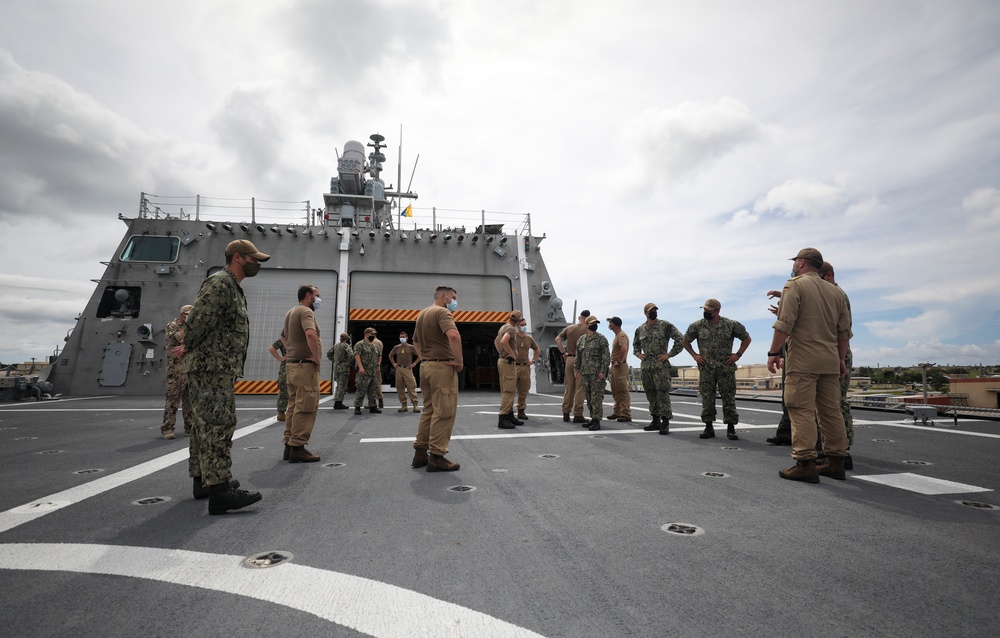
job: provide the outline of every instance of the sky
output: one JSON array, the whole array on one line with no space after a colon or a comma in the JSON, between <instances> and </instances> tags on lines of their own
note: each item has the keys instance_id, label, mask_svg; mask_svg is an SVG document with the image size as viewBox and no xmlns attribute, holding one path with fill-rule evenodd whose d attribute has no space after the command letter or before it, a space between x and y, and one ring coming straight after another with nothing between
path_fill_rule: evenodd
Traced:
<instances>
[{"instance_id":1,"label":"sky","mask_svg":"<svg viewBox=\"0 0 1000 638\"><path fill-rule=\"evenodd\" d=\"M0 351L0 362L42 359L62 345L126 229L116 215L135 216L140 193L321 202L345 141L381 132L394 178L401 130L405 181L419 153L412 189L420 195L413 207L529 213L556 292L567 310L587 308L600 317L619 315L631 335L648 300L682 331L699 316L707 298L720 299L723 315L743 322L754 340L742 363L764 363L772 332L767 291L781 288L798 249L819 248L852 301L855 365L908 366L923 362L959 365L1000 364L1000 5L993 0L757 0L634 1L314 0L237 1L25 0L0 5Z\"/></svg>"}]
</instances>

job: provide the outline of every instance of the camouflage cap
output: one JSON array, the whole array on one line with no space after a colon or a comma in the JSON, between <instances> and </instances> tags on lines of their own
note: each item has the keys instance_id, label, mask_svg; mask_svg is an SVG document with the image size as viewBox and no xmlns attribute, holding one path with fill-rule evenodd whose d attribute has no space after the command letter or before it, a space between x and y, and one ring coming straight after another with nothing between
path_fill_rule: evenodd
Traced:
<instances>
[{"instance_id":1,"label":"camouflage cap","mask_svg":"<svg viewBox=\"0 0 1000 638\"><path fill-rule=\"evenodd\" d=\"M182 314L186 314L190 313L191 310L193 310L193 305L185 305L180 308L179 313Z\"/></svg>"},{"instance_id":2,"label":"camouflage cap","mask_svg":"<svg viewBox=\"0 0 1000 638\"><path fill-rule=\"evenodd\" d=\"M644 314L648 314L650 310L654 309L658 309L657 307L654 303L650 302L651 303L647 303L644 307Z\"/></svg>"},{"instance_id":3,"label":"camouflage cap","mask_svg":"<svg viewBox=\"0 0 1000 638\"><path fill-rule=\"evenodd\" d=\"M623 326L622 325L622 320L618 317L617 316L613 316L606 319L609 324L613 324L619 327Z\"/></svg>"},{"instance_id":4,"label":"camouflage cap","mask_svg":"<svg viewBox=\"0 0 1000 638\"><path fill-rule=\"evenodd\" d=\"M818 269L822 266L824 260L822 255L819 250L809 247L800 250L795 257L788 259L793 261L801 259L805 260Z\"/></svg>"},{"instance_id":5,"label":"camouflage cap","mask_svg":"<svg viewBox=\"0 0 1000 638\"><path fill-rule=\"evenodd\" d=\"M600 320L595 316L591 315L586 319L586 323L589 325L600 323Z\"/></svg>"},{"instance_id":6,"label":"camouflage cap","mask_svg":"<svg viewBox=\"0 0 1000 638\"><path fill-rule=\"evenodd\" d=\"M340 334L340 340L342 341L346 341L350 339L350 335L349 334L345 332Z\"/></svg>"},{"instance_id":7,"label":"camouflage cap","mask_svg":"<svg viewBox=\"0 0 1000 638\"><path fill-rule=\"evenodd\" d=\"M268 260L270 256L259 251L251 241L242 239L230 242L227 246L226 251L226 256L231 256L237 254L249 255L262 262Z\"/></svg>"},{"instance_id":8,"label":"camouflage cap","mask_svg":"<svg viewBox=\"0 0 1000 638\"><path fill-rule=\"evenodd\" d=\"M825 276L826 274L833 273L834 269L832 265L828 262L824 261L820 267L818 272L821 277Z\"/></svg>"},{"instance_id":9,"label":"camouflage cap","mask_svg":"<svg viewBox=\"0 0 1000 638\"><path fill-rule=\"evenodd\" d=\"M708 299L701 307L707 310L721 310L721 305L719 301L715 299Z\"/></svg>"}]
</instances>

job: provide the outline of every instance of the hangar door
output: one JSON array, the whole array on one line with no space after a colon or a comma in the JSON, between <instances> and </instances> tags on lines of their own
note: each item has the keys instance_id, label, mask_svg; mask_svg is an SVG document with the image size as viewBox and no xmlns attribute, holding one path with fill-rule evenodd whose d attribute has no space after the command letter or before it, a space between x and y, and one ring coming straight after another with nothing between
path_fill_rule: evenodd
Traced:
<instances>
[{"instance_id":1,"label":"hangar door","mask_svg":"<svg viewBox=\"0 0 1000 638\"><path fill-rule=\"evenodd\" d=\"M407 320L414 321L418 312L433 303L434 290L439 284L454 287L458 293L459 310L455 313L457 322L461 317L470 322L496 322L495 313L506 314L512 310L512 285L509 277L501 276L426 273L376 272L362 272L356 271L351 274L350 296L349 301L351 319L362 318L354 310L367 309L400 310L416 311L406 314ZM466 314L474 312L490 314L481 318ZM505 316L498 321L506 321Z\"/></svg>"},{"instance_id":2,"label":"hangar door","mask_svg":"<svg viewBox=\"0 0 1000 638\"><path fill-rule=\"evenodd\" d=\"M265 266L256 277L243 279L242 286L247 299L250 324L250 339L244 373L244 380L276 381L280 363L268 353L269 346L280 337L286 312L298 303L297 292L300 285L309 284L319 287L323 307L315 313L323 348L320 375L321 380L331 378L331 363L324 353L336 342L335 319L338 275L336 271L324 270L303 270L269 269Z\"/></svg>"}]
</instances>

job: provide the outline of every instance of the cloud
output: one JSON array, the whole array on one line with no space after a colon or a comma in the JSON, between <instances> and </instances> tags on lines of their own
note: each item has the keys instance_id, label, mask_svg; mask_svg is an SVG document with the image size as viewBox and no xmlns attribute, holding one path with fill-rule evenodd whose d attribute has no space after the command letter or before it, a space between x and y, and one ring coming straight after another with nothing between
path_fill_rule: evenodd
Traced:
<instances>
[{"instance_id":1,"label":"cloud","mask_svg":"<svg viewBox=\"0 0 1000 638\"><path fill-rule=\"evenodd\" d=\"M820 182L811 182L799 179L792 179L772 189L754 204L753 212L760 213L779 211L790 217L799 216L814 217L832 209L840 202L842 195L841 188Z\"/></svg>"},{"instance_id":2,"label":"cloud","mask_svg":"<svg viewBox=\"0 0 1000 638\"><path fill-rule=\"evenodd\" d=\"M870 347L852 348L855 365L915 365L922 362L929 362L941 365L995 365L1000 359L1000 340L982 344L947 344L933 339L924 341L918 340L910 341L901 346L890 346L886 345ZM866 363L857 363L862 360Z\"/></svg>"},{"instance_id":3,"label":"cloud","mask_svg":"<svg viewBox=\"0 0 1000 638\"><path fill-rule=\"evenodd\" d=\"M750 227L757 223L760 217L760 215L744 208L733 213L730 219L726 223L727 228L738 229Z\"/></svg>"},{"instance_id":4,"label":"cloud","mask_svg":"<svg viewBox=\"0 0 1000 638\"><path fill-rule=\"evenodd\" d=\"M701 102L688 101L669 108L648 108L622 126L616 135L615 144L625 156L636 156L643 173L650 180L658 179L675 180L700 171L738 147L762 139L765 127L753 117L747 105L731 97L723 97L713 104Z\"/></svg>"},{"instance_id":5,"label":"cloud","mask_svg":"<svg viewBox=\"0 0 1000 638\"><path fill-rule=\"evenodd\" d=\"M988 188L981 188L963 198L962 207L973 214L970 224L970 230L984 230L1000 225L1000 190L992 187Z\"/></svg>"}]
</instances>

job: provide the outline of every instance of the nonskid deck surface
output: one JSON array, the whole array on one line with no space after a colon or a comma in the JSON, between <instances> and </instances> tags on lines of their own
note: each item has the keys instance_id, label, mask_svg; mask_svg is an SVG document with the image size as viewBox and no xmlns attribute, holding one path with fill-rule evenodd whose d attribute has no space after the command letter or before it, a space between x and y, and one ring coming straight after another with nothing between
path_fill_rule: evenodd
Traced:
<instances>
[{"instance_id":1,"label":"nonskid deck surface","mask_svg":"<svg viewBox=\"0 0 1000 638\"><path fill-rule=\"evenodd\" d=\"M457 473L430 473L409 468L418 414L396 412L396 394L388 392L383 414L335 411L324 401L309 448L323 458L316 464L285 464L273 397L237 397L239 425L233 446L234 476L263 495L261 503L221 516L208 516L206 502L193 500L186 470L186 438L159 439L162 398L93 398L1 405L0 582L4 623L0 636L254 635L419 636L772 636L807 630L835 635L993 635L1000 554L1000 479L995 468L1000 445L1000 422L960 420L958 427L928 427L893 413L855 410L854 470L846 480L811 485L781 480L776 473L792 464L788 448L767 445L781 412L775 403L740 401L739 441L728 441L719 422L715 439L702 440L698 399L674 395L670 436L640 430L649 419L643 394L633 393L633 424L606 422L598 433L561 421L561 396L530 396L527 424L510 431L496 428L498 393L463 391L449 457L463 466ZM248 567L243 560L271 555L277 566Z\"/></svg>"}]
</instances>

